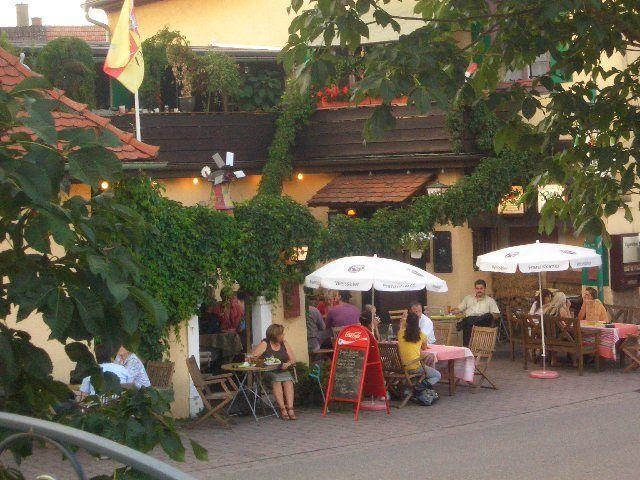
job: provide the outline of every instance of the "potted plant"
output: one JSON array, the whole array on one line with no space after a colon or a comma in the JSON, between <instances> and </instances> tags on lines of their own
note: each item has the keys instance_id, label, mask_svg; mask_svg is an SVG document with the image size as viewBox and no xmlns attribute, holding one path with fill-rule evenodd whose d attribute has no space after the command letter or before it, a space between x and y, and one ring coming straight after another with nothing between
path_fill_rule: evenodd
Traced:
<instances>
[{"instance_id":1,"label":"potted plant","mask_svg":"<svg viewBox=\"0 0 640 480\"><path fill-rule=\"evenodd\" d=\"M197 74L198 80L196 87L204 98L204 111L210 111L212 99L219 95L224 111L228 111L229 99L235 99L240 92L241 80L238 65L232 57L223 53L215 52L208 52L198 59Z\"/></svg>"},{"instance_id":2,"label":"potted plant","mask_svg":"<svg viewBox=\"0 0 640 480\"><path fill-rule=\"evenodd\" d=\"M405 234L401 237L400 242L402 249L410 252L411 258L417 259L421 258L429 243L433 236L431 233L419 232L410 232Z\"/></svg>"},{"instance_id":3,"label":"potted plant","mask_svg":"<svg viewBox=\"0 0 640 480\"><path fill-rule=\"evenodd\" d=\"M188 43L172 43L167 48L167 57L171 67L176 83L180 88L181 94L178 98L178 104L181 111L192 112L195 106L195 99L193 96L193 81L196 69L196 55L191 49Z\"/></svg>"}]
</instances>

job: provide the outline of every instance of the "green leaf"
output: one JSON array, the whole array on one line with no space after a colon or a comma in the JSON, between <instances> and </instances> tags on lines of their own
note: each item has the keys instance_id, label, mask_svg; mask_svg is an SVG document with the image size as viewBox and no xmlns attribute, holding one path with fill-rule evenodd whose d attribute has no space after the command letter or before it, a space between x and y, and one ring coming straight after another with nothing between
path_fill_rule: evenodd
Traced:
<instances>
[{"instance_id":1,"label":"green leaf","mask_svg":"<svg viewBox=\"0 0 640 480\"><path fill-rule=\"evenodd\" d=\"M44 312L43 318L45 322L51 329L51 338L63 341L67 338L66 332L71 322L74 308L72 301L68 298L62 290L59 288L49 294L47 302L47 308Z\"/></svg>"},{"instance_id":2,"label":"green leaf","mask_svg":"<svg viewBox=\"0 0 640 480\"><path fill-rule=\"evenodd\" d=\"M69 172L74 178L95 188L103 180L114 181L118 179L122 171L122 165L113 152L107 150L101 147L86 147L72 152L68 158Z\"/></svg>"},{"instance_id":3,"label":"green leaf","mask_svg":"<svg viewBox=\"0 0 640 480\"><path fill-rule=\"evenodd\" d=\"M162 436L160 443L163 449L172 460L182 462L185 460L185 450L182 444L178 435L170 433L168 433Z\"/></svg>"},{"instance_id":4,"label":"green leaf","mask_svg":"<svg viewBox=\"0 0 640 480\"><path fill-rule=\"evenodd\" d=\"M40 203L48 201L52 194L51 183L49 178L41 167L32 163L24 161L18 161L11 175L15 178L26 195L34 201Z\"/></svg>"},{"instance_id":5,"label":"green leaf","mask_svg":"<svg viewBox=\"0 0 640 480\"><path fill-rule=\"evenodd\" d=\"M57 146L57 134L53 118L51 114L51 102L40 99L25 102L25 106L28 116L21 118L22 123L38 135L40 139L50 145Z\"/></svg>"},{"instance_id":6,"label":"green leaf","mask_svg":"<svg viewBox=\"0 0 640 480\"><path fill-rule=\"evenodd\" d=\"M208 461L208 458L209 459L207 450L194 440L190 439L190 443L194 454L196 458L200 461Z\"/></svg>"},{"instance_id":7,"label":"green leaf","mask_svg":"<svg viewBox=\"0 0 640 480\"><path fill-rule=\"evenodd\" d=\"M31 77L27 77L13 88L11 91L12 94L16 94L31 91L38 91L48 89L52 87L49 81L44 77L36 76Z\"/></svg>"},{"instance_id":8,"label":"green leaf","mask_svg":"<svg viewBox=\"0 0 640 480\"><path fill-rule=\"evenodd\" d=\"M525 118L530 119L534 116L537 110L538 106L538 101L530 97L526 97L523 102L522 107L522 113Z\"/></svg>"},{"instance_id":9,"label":"green leaf","mask_svg":"<svg viewBox=\"0 0 640 480\"><path fill-rule=\"evenodd\" d=\"M87 147L91 146L114 147L118 147L122 145L122 141L112 132L103 128L69 128L58 131L58 136L60 140L69 142L71 146L76 146Z\"/></svg>"},{"instance_id":10,"label":"green leaf","mask_svg":"<svg viewBox=\"0 0 640 480\"><path fill-rule=\"evenodd\" d=\"M512 129L508 127L504 127L495 134L493 144L494 142L494 148L495 152L499 154L503 151L505 147L508 143L511 135L512 135Z\"/></svg>"},{"instance_id":11,"label":"green leaf","mask_svg":"<svg viewBox=\"0 0 640 480\"><path fill-rule=\"evenodd\" d=\"M25 227L24 236L30 247L41 253L50 253L49 225L46 216L39 214L35 214L27 223Z\"/></svg>"}]
</instances>

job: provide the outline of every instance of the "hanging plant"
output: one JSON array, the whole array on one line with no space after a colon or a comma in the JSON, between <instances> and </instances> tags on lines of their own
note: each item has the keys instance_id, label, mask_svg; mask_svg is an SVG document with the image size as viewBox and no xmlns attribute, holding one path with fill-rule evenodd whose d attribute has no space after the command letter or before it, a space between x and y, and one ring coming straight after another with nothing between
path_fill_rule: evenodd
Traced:
<instances>
[{"instance_id":1,"label":"hanging plant","mask_svg":"<svg viewBox=\"0 0 640 480\"><path fill-rule=\"evenodd\" d=\"M400 244L403 250L408 251L411 253L412 258L421 258L422 254L427 248L433 237L433 233L417 232L410 232L403 235L400 240Z\"/></svg>"}]
</instances>

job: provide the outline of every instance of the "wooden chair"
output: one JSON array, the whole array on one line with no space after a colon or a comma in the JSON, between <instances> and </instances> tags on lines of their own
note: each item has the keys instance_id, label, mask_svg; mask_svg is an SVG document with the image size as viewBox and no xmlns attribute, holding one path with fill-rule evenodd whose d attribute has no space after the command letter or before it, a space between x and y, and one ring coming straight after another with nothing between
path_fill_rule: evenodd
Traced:
<instances>
[{"instance_id":1,"label":"wooden chair","mask_svg":"<svg viewBox=\"0 0 640 480\"><path fill-rule=\"evenodd\" d=\"M540 322L540 317L537 315L530 315L528 314L521 317L522 338L523 360L523 368L527 370L529 356L531 353L531 358L535 361L537 351L542 349L542 334Z\"/></svg>"},{"instance_id":2,"label":"wooden chair","mask_svg":"<svg viewBox=\"0 0 640 480\"><path fill-rule=\"evenodd\" d=\"M147 363L146 370L152 387L156 388L167 389L172 387L172 379L175 368L174 362L165 362L149 361Z\"/></svg>"},{"instance_id":3,"label":"wooden chair","mask_svg":"<svg viewBox=\"0 0 640 480\"><path fill-rule=\"evenodd\" d=\"M505 309L505 315L507 323L511 360L515 362L515 348L517 343L522 344L523 326L521 315L523 315L518 311L514 311L508 304Z\"/></svg>"},{"instance_id":4,"label":"wooden chair","mask_svg":"<svg viewBox=\"0 0 640 480\"><path fill-rule=\"evenodd\" d=\"M445 324L440 324L439 322L434 325L434 333L436 340L436 344L443 345L452 345L453 324L449 323Z\"/></svg>"},{"instance_id":5,"label":"wooden chair","mask_svg":"<svg viewBox=\"0 0 640 480\"><path fill-rule=\"evenodd\" d=\"M578 373L582 377L584 366L584 355L594 355L597 372L600 370L600 356L598 351L600 343L600 331L594 331L594 341L593 345L585 345L583 342L580 320L573 318L568 318L549 316L545 316L545 341L547 351L555 355L557 353L566 353L577 357L578 363Z\"/></svg>"},{"instance_id":6,"label":"wooden chair","mask_svg":"<svg viewBox=\"0 0 640 480\"><path fill-rule=\"evenodd\" d=\"M398 407L399 409L404 407L413 396L413 387L427 378L426 371L421 368L415 368L421 372L419 373L413 370L409 371L402 363L400 357L397 342L378 342L381 359L384 379L386 384L386 388L392 392L400 398L404 397ZM405 389L409 391L405 396ZM417 364L421 365L418 360Z\"/></svg>"},{"instance_id":7,"label":"wooden chair","mask_svg":"<svg viewBox=\"0 0 640 480\"><path fill-rule=\"evenodd\" d=\"M605 304L605 307L611 319L611 322L619 323L623 323L640 324L640 307L634 306L625 306L621 305Z\"/></svg>"},{"instance_id":8,"label":"wooden chair","mask_svg":"<svg viewBox=\"0 0 640 480\"><path fill-rule=\"evenodd\" d=\"M476 388L480 388L485 380L492 386L487 388L497 389L496 385L486 373L491 361L494 352L498 334L498 327L483 327L473 326L469 346L475 358L475 370L474 375L479 377L478 381L473 383Z\"/></svg>"},{"instance_id":9,"label":"wooden chair","mask_svg":"<svg viewBox=\"0 0 640 480\"><path fill-rule=\"evenodd\" d=\"M211 417L224 427L228 428L230 423L221 415L225 406L232 401L238 391L238 387L233 380L233 374L209 375L203 375L200 370L194 356L190 356L186 361L188 370L195 387L203 402L206 413L187 426L190 428L194 427L209 417ZM221 389L216 392L212 387L217 386Z\"/></svg>"},{"instance_id":10,"label":"wooden chair","mask_svg":"<svg viewBox=\"0 0 640 480\"><path fill-rule=\"evenodd\" d=\"M640 366L640 344L638 335L628 335L622 343L620 348L621 352L621 365L623 364L625 356L631 360L631 362L623 371L624 373L628 373L636 369Z\"/></svg>"}]
</instances>

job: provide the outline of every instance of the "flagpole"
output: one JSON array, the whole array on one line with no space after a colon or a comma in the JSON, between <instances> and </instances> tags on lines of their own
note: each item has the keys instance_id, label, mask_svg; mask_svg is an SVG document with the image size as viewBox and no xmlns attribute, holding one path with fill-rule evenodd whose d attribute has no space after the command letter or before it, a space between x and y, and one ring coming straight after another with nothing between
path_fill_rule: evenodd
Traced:
<instances>
[{"instance_id":1,"label":"flagpole","mask_svg":"<svg viewBox=\"0 0 640 480\"><path fill-rule=\"evenodd\" d=\"M141 142L141 133L140 118L139 97L138 92L137 90L134 94L135 114L135 121L136 139Z\"/></svg>"}]
</instances>

